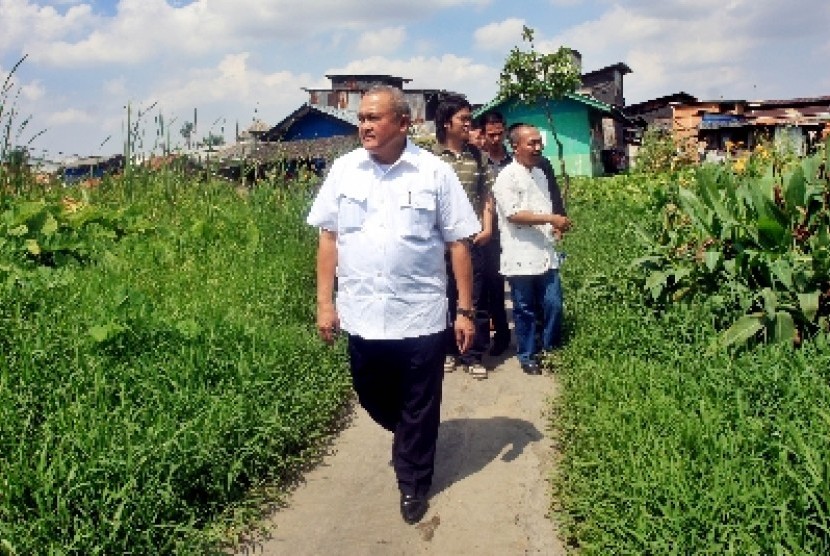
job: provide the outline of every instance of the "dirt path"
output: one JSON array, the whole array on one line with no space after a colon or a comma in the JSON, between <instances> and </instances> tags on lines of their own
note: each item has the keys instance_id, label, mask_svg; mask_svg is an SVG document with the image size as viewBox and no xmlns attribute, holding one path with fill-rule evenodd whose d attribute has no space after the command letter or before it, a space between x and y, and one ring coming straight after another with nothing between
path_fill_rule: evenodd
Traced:
<instances>
[{"instance_id":1,"label":"dirt path","mask_svg":"<svg viewBox=\"0 0 830 556\"><path fill-rule=\"evenodd\" d=\"M553 522L547 517L550 502L548 480L552 458L552 441L547 433L548 399L557 392L553 375L527 376L521 370L511 351L508 359L490 360L488 367L498 363L487 380L477 381L462 371L446 374L436 467L429 510L421 523L410 527L400 518L398 494L393 470L390 464L391 434L374 424L362 408L357 407L353 422L335 440L330 454L307 475L286 506L269 519L270 538L249 546L239 554L268 556L273 555L485 555L566 554Z\"/></svg>"}]
</instances>

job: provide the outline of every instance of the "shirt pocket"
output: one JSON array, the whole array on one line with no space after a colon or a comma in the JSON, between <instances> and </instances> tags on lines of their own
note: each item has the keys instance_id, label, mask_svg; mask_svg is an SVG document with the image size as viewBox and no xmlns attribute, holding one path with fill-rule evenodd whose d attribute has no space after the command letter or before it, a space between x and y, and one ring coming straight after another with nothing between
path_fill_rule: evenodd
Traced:
<instances>
[{"instance_id":1,"label":"shirt pocket","mask_svg":"<svg viewBox=\"0 0 830 556\"><path fill-rule=\"evenodd\" d=\"M430 238L437 222L436 199L433 191L425 191L411 190L403 193L400 200L400 207L399 232L401 237L425 240Z\"/></svg>"},{"instance_id":2,"label":"shirt pocket","mask_svg":"<svg viewBox=\"0 0 830 556\"><path fill-rule=\"evenodd\" d=\"M338 233L348 233L360 230L363 226L367 212L367 197L364 192L358 191L350 191L340 194L338 202Z\"/></svg>"}]
</instances>

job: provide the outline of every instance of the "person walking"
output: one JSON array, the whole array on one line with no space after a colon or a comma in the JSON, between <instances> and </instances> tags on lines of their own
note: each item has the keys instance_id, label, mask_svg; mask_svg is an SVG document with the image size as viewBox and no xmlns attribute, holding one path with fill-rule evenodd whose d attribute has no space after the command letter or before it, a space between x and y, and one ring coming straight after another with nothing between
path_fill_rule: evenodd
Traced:
<instances>
[{"instance_id":1,"label":"person walking","mask_svg":"<svg viewBox=\"0 0 830 556\"><path fill-rule=\"evenodd\" d=\"M453 167L481 223L481 231L473 237L470 247L472 264L472 297L474 308L475 336L469 350L462 354L458 352L452 337L448 337L444 372L452 372L456 366L462 366L473 378L486 379L489 373L483 363L483 356L489 345L490 338L488 302L488 293L486 289L484 249L492 236L492 229L495 216L491 192L494 180L487 166L485 155L475 146L469 143L472 118L470 104L463 96L453 94L445 96L437 107L435 115L436 143L433 152ZM450 279L448 293L451 321L456 318L454 300L456 288Z\"/></svg>"},{"instance_id":2,"label":"person walking","mask_svg":"<svg viewBox=\"0 0 830 556\"><path fill-rule=\"evenodd\" d=\"M487 303L492 323L493 333L492 344L489 352L491 356L497 357L503 354L510 346L511 333L505 305L505 278L500 272L501 241L497 218L493 221L493 233L490 241L484 247L485 269L485 279L488 298ZM487 111L479 117L483 130L483 150L487 156L488 164L493 174L496 175L508 164L513 160L505 145L506 133L505 120L502 114L497 111Z\"/></svg>"},{"instance_id":3,"label":"person walking","mask_svg":"<svg viewBox=\"0 0 830 556\"><path fill-rule=\"evenodd\" d=\"M493 191L497 211L502 247L500 267L510 286L517 344L517 357L524 372L530 375L542 374L537 360L541 352L551 350L561 342L561 329L563 308L559 267L560 259L555 247L557 236L570 229L571 223L568 217L554 213L547 181L539 165L543 147L541 135L535 126L520 124L511 127L509 137L513 152L513 161L502 169L497 177ZM542 327L539 343L536 338L537 316L541 316Z\"/></svg>"},{"instance_id":4,"label":"person walking","mask_svg":"<svg viewBox=\"0 0 830 556\"><path fill-rule=\"evenodd\" d=\"M427 499L432 480L441 403L447 315L445 251L450 257L458 305L452 329L459 353L466 353L473 340L471 263L467 239L481 231L479 222L451 166L408 140L411 110L400 88L377 86L364 93L358 115L361 147L335 160L310 209L306 222L320 229L317 256L317 329L322 340L332 344L341 329L347 333L351 378L360 404L377 423L393 433L392 460L400 493L400 512L405 522L412 524L421 520L429 507Z\"/></svg>"}]
</instances>

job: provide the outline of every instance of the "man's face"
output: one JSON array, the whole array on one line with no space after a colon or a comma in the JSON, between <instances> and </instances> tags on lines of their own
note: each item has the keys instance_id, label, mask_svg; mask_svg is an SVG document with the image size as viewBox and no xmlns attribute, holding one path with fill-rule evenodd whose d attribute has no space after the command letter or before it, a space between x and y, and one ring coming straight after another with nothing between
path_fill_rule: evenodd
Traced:
<instances>
[{"instance_id":1,"label":"man's face","mask_svg":"<svg viewBox=\"0 0 830 556\"><path fill-rule=\"evenodd\" d=\"M469 143L481 149L485 148L485 137L484 132L480 129L471 129L469 133Z\"/></svg>"},{"instance_id":2,"label":"man's face","mask_svg":"<svg viewBox=\"0 0 830 556\"><path fill-rule=\"evenodd\" d=\"M381 159L396 153L404 145L409 122L407 117L396 114L393 107L392 98L389 94L381 92L368 94L361 99L358 115L359 125L359 134L363 147L371 154Z\"/></svg>"},{"instance_id":3,"label":"man's face","mask_svg":"<svg viewBox=\"0 0 830 556\"><path fill-rule=\"evenodd\" d=\"M463 142L467 142L470 138L470 130L472 118L470 108L464 107L454 114L445 125L447 140L451 140Z\"/></svg>"},{"instance_id":4,"label":"man's face","mask_svg":"<svg viewBox=\"0 0 830 556\"><path fill-rule=\"evenodd\" d=\"M486 123L484 129L484 134L485 148L490 152L494 152L501 149L503 145L505 137L505 128L503 123L496 122Z\"/></svg>"},{"instance_id":5,"label":"man's face","mask_svg":"<svg viewBox=\"0 0 830 556\"><path fill-rule=\"evenodd\" d=\"M541 135L537 129L532 127L523 127L520 131L519 139L514 146L514 158L521 164L527 167L531 167L537 165L542 154L543 146Z\"/></svg>"}]
</instances>

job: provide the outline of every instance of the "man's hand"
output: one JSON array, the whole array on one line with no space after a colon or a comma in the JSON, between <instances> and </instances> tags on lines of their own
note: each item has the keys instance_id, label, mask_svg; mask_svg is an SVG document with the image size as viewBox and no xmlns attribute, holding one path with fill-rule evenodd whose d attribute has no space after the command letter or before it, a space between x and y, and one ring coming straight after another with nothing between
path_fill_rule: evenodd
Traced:
<instances>
[{"instance_id":1,"label":"man's hand","mask_svg":"<svg viewBox=\"0 0 830 556\"><path fill-rule=\"evenodd\" d=\"M569 218L561 215L554 214L551 215L550 224L557 230L562 232L567 231L571 228L571 222Z\"/></svg>"},{"instance_id":2,"label":"man's hand","mask_svg":"<svg viewBox=\"0 0 830 556\"><path fill-rule=\"evenodd\" d=\"M340 327L339 318L333 303L328 303L324 304L318 304L317 313L317 327L320 338L326 343L330 345L334 343L339 332Z\"/></svg>"},{"instance_id":3,"label":"man's hand","mask_svg":"<svg viewBox=\"0 0 830 556\"><path fill-rule=\"evenodd\" d=\"M460 354L464 353L471 347L475 332L473 322L472 320L459 314L456 318L454 325L454 329L457 346Z\"/></svg>"},{"instance_id":4,"label":"man's hand","mask_svg":"<svg viewBox=\"0 0 830 556\"><path fill-rule=\"evenodd\" d=\"M476 234L473 238L473 244L479 246L485 245L491 241L492 237L492 231L483 231Z\"/></svg>"}]
</instances>

